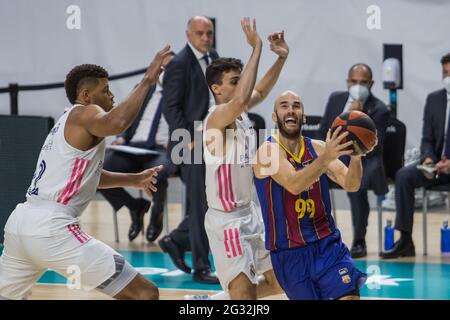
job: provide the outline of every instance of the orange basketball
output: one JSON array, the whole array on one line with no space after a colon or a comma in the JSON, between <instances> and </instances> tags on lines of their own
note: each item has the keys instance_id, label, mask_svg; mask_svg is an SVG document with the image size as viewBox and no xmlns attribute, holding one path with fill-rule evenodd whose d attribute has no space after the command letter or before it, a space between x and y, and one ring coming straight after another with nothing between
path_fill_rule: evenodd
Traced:
<instances>
[{"instance_id":1,"label":"orange basketball","mask_svg":"<svg viewBox=\"0 0 450 320\"><path fill-rule=\"evenodd\" d=\"M342 127L341 132L349 131L349 135L344 139L342 143L350 140L354 141L353 148L353 155L365 154L374 147L377 142L377 132L375 124L369 116L363 112L357 111L351 111L340 114L331 125L332 134L336 128L340 126Z\"/></svg>"}]
</instances>

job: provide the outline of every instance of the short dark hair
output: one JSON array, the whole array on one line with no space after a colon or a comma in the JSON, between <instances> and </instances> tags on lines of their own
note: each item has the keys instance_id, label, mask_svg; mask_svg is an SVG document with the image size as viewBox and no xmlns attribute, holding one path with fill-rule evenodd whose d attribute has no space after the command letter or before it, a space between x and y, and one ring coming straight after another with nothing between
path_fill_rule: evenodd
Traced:
<instances>
[{"instance_id":1,"label":"short dark hair","mask_svg":"<svg viewBox=\"0 0 450 320\"><path fill-rule=\"evenodd\" d=\"M440 61L442 65L449 63L450 63L450 53L448 53L442 57Z\"/></svg>"},{"instance_id":2,"label":"short dark hair","mask_svg":"<svg viewBox=\"0 0 450 320\"><path fill-rule=\"evenodd\" d=\"M359 66L362 67L360 66L367 68L367 69L369 72L370 80L373 80L373 74L371 69L367 64L363 63L357 63L353 65L352 65L348 72L348 78L350 78L351 73L354 68Z\"/></svg>"},{"instance_id":3,"label":"short dark hair","mask_svg":"<svg viewBox=\"0 0 450 320\"><path fill-rule=\"evenodd\" d=\"M207 67L206 72L206 79L209 89L214 84L222 85L222 82L224 73L226 73L232 70L237 70L242 71L243 67L243 63L240 59L230 58L219 58L214 60L213 60L211 64Z\"/></svg>"},{"instance_id":4,"label":"short dark hair","mask_svg":"<svg viewBox=\"0 0 450 320\"><path fill-rule=\"evenodd\" d=\"M74 104L77 98L80 89L84 84L89 83L98 83L98 78L108 78L108 72L102 67L97 65L91 64L83 64L75 67L67 74L66 79L64 85L67 97L71 104Z\"/></svg>"}]
</instances>

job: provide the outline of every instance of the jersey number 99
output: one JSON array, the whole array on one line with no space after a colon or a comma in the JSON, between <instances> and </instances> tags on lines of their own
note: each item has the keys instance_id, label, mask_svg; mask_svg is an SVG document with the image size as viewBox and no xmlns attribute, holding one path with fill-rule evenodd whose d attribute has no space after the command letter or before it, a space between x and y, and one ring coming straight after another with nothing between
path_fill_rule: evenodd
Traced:
<instances>
[{"instance_id":1,"label":"jersey number 99","mask_svg":"<svg viewBox=\"0 0 450 320\"><path fill-rule=\"evenodd\" d=\"M312 219L314 218L315 210L315 205L313 200L311 199L305 199L307 200L301 199L297 199L295 203L295 211L296 211L298 215L297 217L298 219L302 219L305 215L307 213L309 214L309 218Z\"/></svg>"}]
</instances>

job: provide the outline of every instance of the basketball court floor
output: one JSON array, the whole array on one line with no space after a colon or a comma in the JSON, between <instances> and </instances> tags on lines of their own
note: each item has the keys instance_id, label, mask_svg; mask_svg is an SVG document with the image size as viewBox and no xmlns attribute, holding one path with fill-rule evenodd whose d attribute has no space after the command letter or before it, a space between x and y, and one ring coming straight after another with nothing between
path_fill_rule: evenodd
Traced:
<instances>
[{"instance_id":1,"label":"basketball court floor","mask_svg":"<svg viewBox=\"0 0 450 320\"><path fill-rule=\"evenodd\" d=\"M362 299L434 299L445 300L450 299L450 256L442 256L440 252L440 227L446 215L446 206L428 214L428 256L423 256L422 235L421 231L422 223L420 212L416 212L414 230L413 234L416 247L416 257L384 261L378 258L378 248L375 211L371 212L368 233L366 239L369 253L366 259L356 260L356 265L370 277L361 292ZM114 240L114 232L112 208L107 202L99 198L91 203L84 213L81 220L81 226L85 232L106 243L120 252L135 267L148 278L155 282L160 289L160 298L167 300L183 299L184 295L202 294L212 294L221 290L220 285L207 285L193 282L192 277L178 270L172 263L168 255L161 252L157 244L148 243L142 234L131 243L127 240L127 233L130 222L129 215L126 209L121 209L118 214L120 240L117 244ZM42 276L29 299L111 299L96 291L86 292L81 289L69 289L65 278L50 270ZM341 231L344 242L349 246L352 238L351 223L351 216L348 209L337 210L338 227ZM169 229L175 228L181 218L181 205L177 203L169 203ZM385 211L383 220L394 217L394 213ZM285 295L268 297L271 299L286 299ZM188 252L187 259L189 265L191 257ZM146 226L149 218L147 213L145 221ZM345 197L343 192L339 197Z\"/></svg>"}]
</instances>

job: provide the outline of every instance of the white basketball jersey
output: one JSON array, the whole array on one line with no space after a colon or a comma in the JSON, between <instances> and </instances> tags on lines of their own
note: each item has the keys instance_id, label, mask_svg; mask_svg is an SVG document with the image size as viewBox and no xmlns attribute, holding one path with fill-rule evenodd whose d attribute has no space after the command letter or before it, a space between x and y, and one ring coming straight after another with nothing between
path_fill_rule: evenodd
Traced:
<instances>
[{"instance_id":1,"label":"white basketball jersey","mask_svg":"<svg viewBox=\"0 0 450 320\"><path fill-rule=\"evenodd\" d=\"M60 117L50 132L46 139L39 156L35 173L30 186L27 192L27 201L31 203L39 203L50 202L57 203L68 208L70 212L76 212L75 215L79 216L94 196L98 186L102 170L105 151L105 141L104 139L96 146L86 151L78 150L68 144L64 136L64 132L65 124L70 113L76 105Z\"/></svg>"},{"instance_id":2,"label":"white basketball jersey","mask_svg":"<svg viewBox=\"0 0 450 320\"><path fill-rule=\"evenodd\" d=\"M218 157L211 154L206 145L206 125L210 115L217 106L212 106L204 122L203 143L204 157L206 169L206 177L205 181L208 206L213 209L225 212L230 212L234 209L250 204L252 192L253 180L252 162L255 155L256 147L256 138L252 123L245 112L241 114L240 119L235 119L236 130L229 129L226 135L226 151L224 157Z\"/></svg>"}]
</instances>

